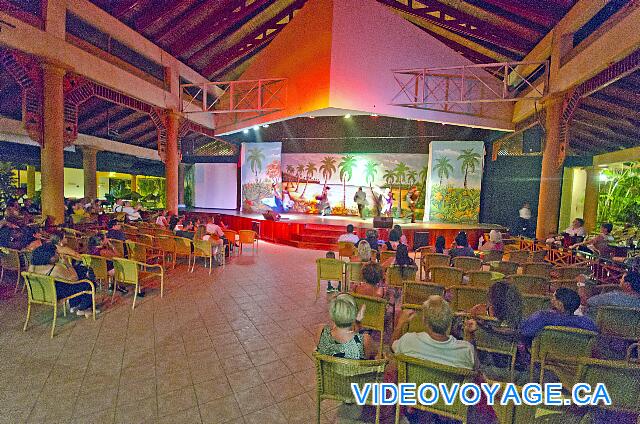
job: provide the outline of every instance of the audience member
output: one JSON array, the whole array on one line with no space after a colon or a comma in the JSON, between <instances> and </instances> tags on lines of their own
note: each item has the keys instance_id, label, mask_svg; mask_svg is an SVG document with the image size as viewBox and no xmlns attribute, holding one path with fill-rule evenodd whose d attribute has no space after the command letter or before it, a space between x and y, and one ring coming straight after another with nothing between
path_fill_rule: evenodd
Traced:
<instances>
[{"instance_id":1,"label":"audience member","mask_svg":"<svg viewBox=\"0 0 640 424\"><path fill-rule=\"evenodd\" d=\"M485 251L500 251L500 252L504 251L504 244L502 241L502 235L500 231L496 230L491 230L489 234L489 241L482 245L478 250Z\"/></svg>"},{"instance_id":2,"label":"audience member","mask_svg":"<svg viewBox=\"0 0 640 424\"><path fill-rule=\"evenodd\" d=\"M452 258L463 256L475 257L475 253L473 249L469 245L466 233L462 231L458 233L455 239L454 246L453 248L449 250L449 256Z\"/></svg>"},{"instance_id":3,"label":"audience member","mask_svg":"<svg viewBox=\"0 0 640 424\"><path fill-rule=\"evenodd\" d=\"M126 235L122 229L120 224L117 220L113 219L108 224L108 228L106 236L110 239L114 239L122 241L126 241Z\"/></svg>"},{"instance_id":4,"label":"audience member","mask_svg":"<svg viewBox=\"0 0 640 424\"><path fill-rule=\"evenodd\" d=\"M433 253L444 254L448 254L448 250L446 248L446 240L444 236L441 235L436 238L434 250L436 251Z\"/></svg>"},{"instance_id":5,"label":"audience member","mask_svg":"<svg viewBox=\"0 0 640 424\"><path fill-rule=\"evenodd\" d=\"M117 213L122 212L124 212L124 201L121 199L117 199L115 202L113 209L113 211Z\"/></svg>"},{"instance_id":6,"label":"audience member","mask_svg":"<svg viewBox=\"0 0 640 424\"><path fill-rule=\"evenodd\" d=\"M399 244L396 251L396 255L388 260L383 265L383 269L393 264L399 267L401 276L404 278L406 273L411 269L417 269L415 262L409 255L407 246L403 244ZM390 259L391 263L388 263Z\"/></svg>"},{"instance_id":7,"label":"audience member","mask_svg":"<svg viewBox=\"0 0 640 424\"><path fill-rule=\"evenodd\" d=\"M346 228L346 233L343 234L339 236L338 241L339 242L350 242L356 245L359 241L360 240L357 234L356 235L354 231L354 227L352 224L348 224Z\"/></svg>"},{"instance_id":8,"label":"audience member","mask_svg":"<svg viewBox=\"0 0 640 424\"><path fill-rule=\"evenodd\" d=\"M614 239L610 234L613 228L612 223L603 223L601 226L601 233L593 238L574 244L570 248L577 248L582 251L589 253L594 253L606 258L610 257L613 249L608 245L614 241Z\"/></svg>"},{"instance_id":9,"label":"audience member","mask_svg":"<svg viewBox=\"0 0 640 424\"><path fill-rule=\"evenodd\" d=\"M496 281L489 289L487 295L487 303L475 305L469 312L473 317L487 317L496 319L498 326L519 329L523 316L523 301L520 293L516 286L505 281Z\"/></svg>"},{"instance_id":10,"label":"audience member","mask_svg":"<svg viewBox=\"0 0 640 424\"><path fill-rule=\"evenodd\" d=\"M371 249L377 253L379 249L378 242L378 231L375 229L368 229L365 234L366 238L365 237L366 240L369 244Z\"/></svg>"},{"instance_id":11,"label":"audience member","mask_svg":"<svg viewBox=\"0 0 640 424\"><path fill-rule=\"evenodd\" d=\"M530 346L533 339L547 326L560 326L576 328L597 332L597 328L594 322L591 318L584 316L574 315L575 311L580 307L580 297L575 291L567 288L558 288L555 292L551 300L552 309L545 311L539 311L533 314L521 324L521 334L525 343Z\"/></svg>"},{"instance_id":12,"label":"audience member","mask_svg":"<svg viewBox=\"0 0 640 424\"><path fill-rule=\"evenodd\" d=\"M207 234L212 235L216 235L221 238L225 237L224 236L224 233L221 227L215 223L215 218L214 216L210 216L206 225L205 229Z\"/></svg>"},{"instance_id":13,"label":"audience member","mask_svg":"<svg viewBox=\"0 0 640 424\"><path fill-rule=\"evenodd\" d=\"M572 224L559 235L550 237L546 239L546 243L548 243L556 245L560 245L560 243L563 239L565 235L570 237L573 243L579 242L585 238L586 232L584 226L584 220L581 218L575 218L572 222Z\"/></svg>"},{"instance_id":14,"label":"audience member","mask_svg":"<svg viewBox=\"0 0 640 424\"><path fill-rule=\"evenodd\" d=\"M57 252L59 256L67 256L77 260L81 260L81 255L75 250L67 245L68 241L66 235L63 231L59 231L52 235L51 239L51 243L56 247Z\"/></svg>"},{"instance_id":15,"label":"audience member","mask_svg":"<svg viewBox=\"0 0 640 424\"><path fill-rule=\"evenodd\" d=\"M169 223L167 219L167 211L163 209L157 217L155 223L160 226L164 228L168 228Z\"/></svg>"},{"instance_id":16,"label":"audience member","mask_svg":"<svg viewBox=\"0 0 640 424\"><path fill-rule=\"evenodd\" d=\"M368 262L372 260L372 251L370 246L367 240L359 240L357 247L357 256L351 259L354 261Z\"/></svg>"},{"instance_id":17,"label":"audience member","mask_svg":"<svg viewBox=\"0 0 640 424\"><path fill-rule=\"evenodd\" d=\"M427 332L416 333L410 332L400 336L404 326L412 319L417 319L415 312L407 309L401 312L392 337L393 342L392 347L393 353L402 354L446 365L460 368L475 369L477 364L475 350L472 344L467 341L457 340L450 333L454 314L448 303L441 296L431 295L422 307L422 318ZM465 333L471 332L472 328L465 328Z\"/></svg>"},{"instance_id":18,"label":"audience member","mask_svg":"<svg viewBox=\"0 0 640 424\"><path fill-rule=\"evenodd\" d=\"M352 289L354 293L369 296L383 298L385 292L384 287L379 287L384 277L384 270L378 263L368 262L362 266L362 275L364 282L355 285Z\"/></svg>"},{"instance_id":19,"label":"audience member","mask_svg":"<svg viewBox=\"0 0 640 424\"><path fill-rule=\"evenodd\" d=\"M172 214L169 219L168 224L168 228L172 231L174 231L176 228L180 220L185 218L181 218L179 219L177 215L174 215Z\"/></svg>"},{"instance_id":20,"label":"audience member","mask_svg":"<svg viewBox=\"0 0 640 424\"><path fill-rule=\"evenodd\" d=\"M608 306L631 308L636 308L640 309L640 273L632 271L624 274L620 280L620 284L621 290L613 291L593 296L587 299L587 313L592 317L597 316L597 309L601 307ZM584 293L584 276L578 276L579 287L578 291Z\"/></svg>"},{"instance_id":21,"label":"audience member","mask_svg":"<svg viewBox=\"0 0 640 424\"><path fill-rule=\"evenodd\" d=\"M531 208L529 202L525 202L522 207L519 211L519 231L521 235L527 236L531 234L533 229L532 220L532 213Z\"/></svg>"},{"instance_id":22,"label":"audience member","mask_svg":"<svg viewBox=\"0 0 640 424\"><path fill-rule=\"evenodd\" d=\"M370 335L358 333L360 321L363 319L365 311L365 304L358 310L355 300L350 294L340 294L330 301L329 306L329 314L332 321L332 325L326 325L319 330L316 336L317 344L317 350L320 354L349 359L366 359L374 354Z\"/></svg>"}]
</instances>

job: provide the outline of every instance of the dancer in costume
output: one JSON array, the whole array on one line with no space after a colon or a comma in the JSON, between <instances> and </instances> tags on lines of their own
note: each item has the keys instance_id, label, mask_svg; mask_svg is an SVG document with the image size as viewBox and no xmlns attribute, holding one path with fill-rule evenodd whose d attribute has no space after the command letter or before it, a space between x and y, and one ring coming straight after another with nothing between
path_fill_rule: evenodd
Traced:
<instances>
[{"instance_id":1,"label":"dancer in costume","mask_svg":"<svg viewBox=\"0 0 640 424\"><path fill-rule=\"evenodd\" d=\"M417 203L420 193L414 184L408 192L406 196L406 200L408 207L410 211L408 215L404 218L410 217L411 223L415 223L415 219Z\"/></svg>"},{"instance_id":2,"label":"dancer in costume","mask_svg":"<svg viewBox=\"0 0 640 424\"><path fill-rule=\"evenodd\" d=\"M381 194L382 200L382 205L381 214L384 216L390 216L394 198L391 189L387 188L383 194Z\"/></svg>"},{"instance_id":3,"label":"dancer in costume","mask_svg":"<svg viewBox=\"0 0 640 424\"><path fill-rule=\"evenodd\" d=\"M325 186L323 190L321 195L316 196L316 200L318 201L318 210L322 216L328 215L331 214L331 208L328 199L328 191L331 187Z\"/></svg>"},{"instance_id":4,"label":"dancer in costume","mask_svg":"<svg viewBox=\"0 0 640 424\"><path fill-rule=\"evenodd\" d=\"M357 205L360 218L364 219L364 208L366 204L366 194L360 186L354 197L354 201Z\"/></svg>"}]
</instances>

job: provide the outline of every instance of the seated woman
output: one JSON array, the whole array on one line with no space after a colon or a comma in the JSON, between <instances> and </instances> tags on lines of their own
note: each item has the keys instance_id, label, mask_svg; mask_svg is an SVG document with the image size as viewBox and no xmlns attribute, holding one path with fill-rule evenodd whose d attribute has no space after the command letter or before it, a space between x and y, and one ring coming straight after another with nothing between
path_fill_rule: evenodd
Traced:
<instances>
[{"instance_id":1,"label":"seated woman","mask_svg":"<svg viewBox=\"0 0 640 424\"><path fill-rule=\"evenodd\" d=\"M448 254L448 250L446 248L446 240L444 236L441 235L436 238L434 249L434 253L441 254Z\"/></svg>"},{"instance_id":2,"label":"seated woman","mask_svg":"<svg viewBox=\"0 0 640 424\"><path fill-rule=\"evenodd\" d=\"M365 234L365 240L369 243L371 250L376 251L376 254L379 250L378 241L378 231L374 229L368 229Z\"/></svg>"},{"instance_id":3,"label":"seated woman","mask_svg":"<svg viewBox=\"0 0 640 424\"><path fill-rule=\"evenodd\" d=\"M505 281L496 281L489 289L487 296L487 303L475 305L469 312L473 317L486 317L495 318L499 326L515 329L519 328L522 318L522 303L523 305L522 297L517 287Z\"/></svg>"},{"instance_id":4,"label":"seated woman","mask_svg":"<svg viewBox=\"0 0 640 424\"><path fill-rule=\"evenodd\" d=\"M415 261L409 256L408 247L403 244L399 244L395 256L388 259L382 264L382 268L385 269L393 265L397 265L400 267L400 271L403 277L409 268L417 269Z\"/></svg>"},{"instance_id":5,"label":"seated woman","mask_svg":"<svg viewBox=\"0 0 640 424\"><path fill-rule=\"evenodd\" d=\"M320 329L316 335L318 353L348 359L366 359L372 356L374 352L370 335L358 333L359 327L359 322L363 319L365 311L364 305L358 310L354 298L348 294L340 294L330 301L329 306L329 314L332 321L332 325L326 325Z\"/></svg>"},{"instance_id":6,"label":"seated woman","mask_svg":"<svg viewBox=\"0 0 640 424\"><path fill-rule=\"evenodd\" d=\"M362 266L362 275L365 282L357 284L353 287L353 293L369 296L383 298L385 293L384 287L379 286L384 277L384 270L378 263L369 262Z\"/></svg>"},{"instance_id":7,"label":"seated woman","mask_svg":"<svg viewBox=\"0 0 640 424\"><path fill-rule=\"evenodd\" d=\"M109 259L120 256L104 233L99 233L88 240L88 254L103 257ZM107 271L109 276L115 276L115 270L112 261L107 260ZM128 293L128 291L123 285L117 287L118 291L124 294Z\"/></svg>"},{"instance_id":8,"label":"seated woman","mask_svg":"<svg viewBox=\"0 0 640 424\"><path fill-rule=\"evenodd\" d=\"M168 228L169 223L167 219L167 211L163 209L157 217L155 223L160 226L164 228Z\"/></svg>"},{"instance_id":9,"label":"seated woman","mask_svg":"<svg viewBox=\"0 0 640 424\"><path fill-rule=\"evenodd\" d=\"M500 232L496 230L491 230L489 234L489 241L481 246L478 250L485 251L504 251L504 244L502 241L502 236Z\"/></svg>"},{"instance_id":10,"label":"seated woman","mask_svg":"<svg viewBox=\"0 0 640 424\"><path fill-rule=\"evenodd\" d=\"M462 256L475 257L475 253L473 249L469 245L467 236L465 232L461 230L455 238L454 247L448 251L451 258Z\"/></svg>"},{"instance_id":11,"label":"seated woman","mask_svg":"<svg viewBox=\"0 0 640 424\"><path fill-rule=\"evenodd\" d=\"M81 260L81 255L76 251L68 246L67 245L66 233L60 231L55 234L51 237L51 242L56 248L58 255L63 255L68 256L76 260Z\"/></svg>"},{"instance_id":12,"label":"seated woman","mask_svg":"<svg viewBox=\"0 0 640 424\"><path fill-rule=\"evenodd\" d=\"M360 240L357 245L356 255L353 256L349 259L353 262L367 262L371 261L372 257L372 251L370 246L367 240Z\"/></svg>"},{"instance_id":13,"label":"seated woman","mask_svg":"<svg viewBox=\"0 0 640 424\"><path fill-rule=\"evenodd\" d=\"M30 268L29 266L29 271L39 274L53 276L51 277L72 281L78 280L78 276L74 268L60 261L56 250L56 246L51 243L45 243L33 251ZM80 316L92 316L92 300L91 295L84 294L69 300L70 308L70 313L75 313ZM79 292L92 289L89 283L71 284L55 281L57 295L60 299L65 298ZM96 309L96 313L100 312Z\"/></svg>"}]
</instances>

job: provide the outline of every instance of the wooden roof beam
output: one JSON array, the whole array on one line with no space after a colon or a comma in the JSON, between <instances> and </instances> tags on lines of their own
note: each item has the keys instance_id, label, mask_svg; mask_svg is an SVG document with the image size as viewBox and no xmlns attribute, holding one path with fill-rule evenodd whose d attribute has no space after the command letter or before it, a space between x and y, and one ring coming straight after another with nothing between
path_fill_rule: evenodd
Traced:
<instances>
[{"instance_id":1,"label":"wooden roof beam","mask_svg":"<svg viewBox=\"0 0 640 424\"><path fill-rule=\"evenodd\" d=\"M616 119L610 118L600 114L592 112L581 107L574 112L574 117L580 117L582 121L592 121L613 129L629 136L638 136L640 139L640 125L634 125L626 120Z\"/></svg>"},{"instance_id":2,"label":"wooden roof beam","mask_svg":"<svg viewBox=\"0 0 640 424\"><path fill-rule=\"evenodd\" d=\"M638 144L638 140L636 139L626 137L620 134L593 124L573 119L570 125L591 134L595 137L600 139L601 142L608 144L614 144L619 145L621 144L625 147L632 147Z\"/></svg>"},{"instance_id":3,"label":"wooden roof beam","mask_svg":"<svg viewBox=\"0 0 640 424\"><path fill-rule=\"evenodd\" d=\"M614 113L613 117L618 119L623 118L631 118L629 119L640 121L640 111L628 108L618 103L613 102L609 102L593 96L588 97L584 98L580 101L583 103L609 113Z\"/></svg>"}]
</instances>

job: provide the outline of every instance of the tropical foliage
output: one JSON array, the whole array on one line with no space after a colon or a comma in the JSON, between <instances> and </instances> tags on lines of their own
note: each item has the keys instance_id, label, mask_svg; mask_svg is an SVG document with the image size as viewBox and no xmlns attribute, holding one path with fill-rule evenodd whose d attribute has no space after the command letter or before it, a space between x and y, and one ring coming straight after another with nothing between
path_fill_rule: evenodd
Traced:
<instances>
[{"instance_id":1,"label":"tropical foliage","mask_svg":"<svg viewBox=\"0 0 640 424\"><path fill-rule=\"evenodd\" d=\"M16 180L13 171L13 165L9 162L0 162L0 209L4 210L6 206L7 201L14 196L16 185Z\"/></svg>"},{"instance_id":2,"label":"tropical foliage","mask_svg":"<svg viewBox=\"0 0 640 424\"><path fill-rule=\"evenodd\" d=\"M461 166L461 170L464 174L464 182L463 186L466 190L467 186L467 182L468 174L470 171L473 175L477 169L475 168L480 166L480 161L481 155L473 151L473 149L463 149L461 154L459 155L457 159L462 162Z\"/></svg>"},{"instance_id":3,"label":"tropical foliage","mask_svg":"<svg viewBox=\"0 0 640 424\"><path fill-rule=\"evenodd\" d=\"M615 224L622 224L629 223L635 226L640 226L640 164L636 163L627 163L624 167L615 169L602 169L601 174L606 180L601 183L599 197L597 213L599 222L611 222Z\"/></svg>"},{"instance_id":4,"label":"tropical foliage","mask_svg":"<svg viewBox=\"0 0 640 424\"><path fill-rule=\"evenodd\" d=\"M340 179L343 183L343 206L346 206L346 182L352 179L353 173L353 169L356 164L356 158L351 155L345 155L342 159L338 166L340 171L339 170L339 175Z\"/></svg>"},{"instance_id":5,"label":"tropical foliage","mask_svg":"<svg viewBox=\"0 0 640 424\"><path fill-rule=\"evenodd\" d=\"M251 171L253 172L256 178L256 181L258 181L258 175L262 170L262 162L265 158L264 154L260 148L255 147L250 149L249 150L247 158L247 161L249 161Z\"/></svg>"},{"instance_id":6,"label":"tropical foliage","mask_svg":"<svg viewBox=\"0 0 640 424\"><path fill-rule=\"evenodd\" d=\"M434 167L434 171L436 171L438 176L440 180L439 184L442 185L443 179L449 179L450 175L453 171L453 167L450 161L447 157L443 156L436 160Z\"/></svg>"},{"instance_id":7,"label":"tropical foliage","mask_svg":"<svg viewBox=\"0 0 640 424\"><path fill-rule=\"evenodd\" d=\"M336 159L327 155L321 162L319 169L324 179L325 179L324 186L326 186L328 181L336 171L336 165L335 167Z\"/></svg>"},{"instance_id":8,"label":"tropical foliage","mask_svg":"<svg viewBox=\"0 0 640 424\"><path fill-rule=\"evenodd\" d=\"M433 221L463 223L476 223L480 208L480 190L476 189L467 189L463 188L439 185L432 185L431 191L430 220Z\"/></svg>"}]
</instances>

